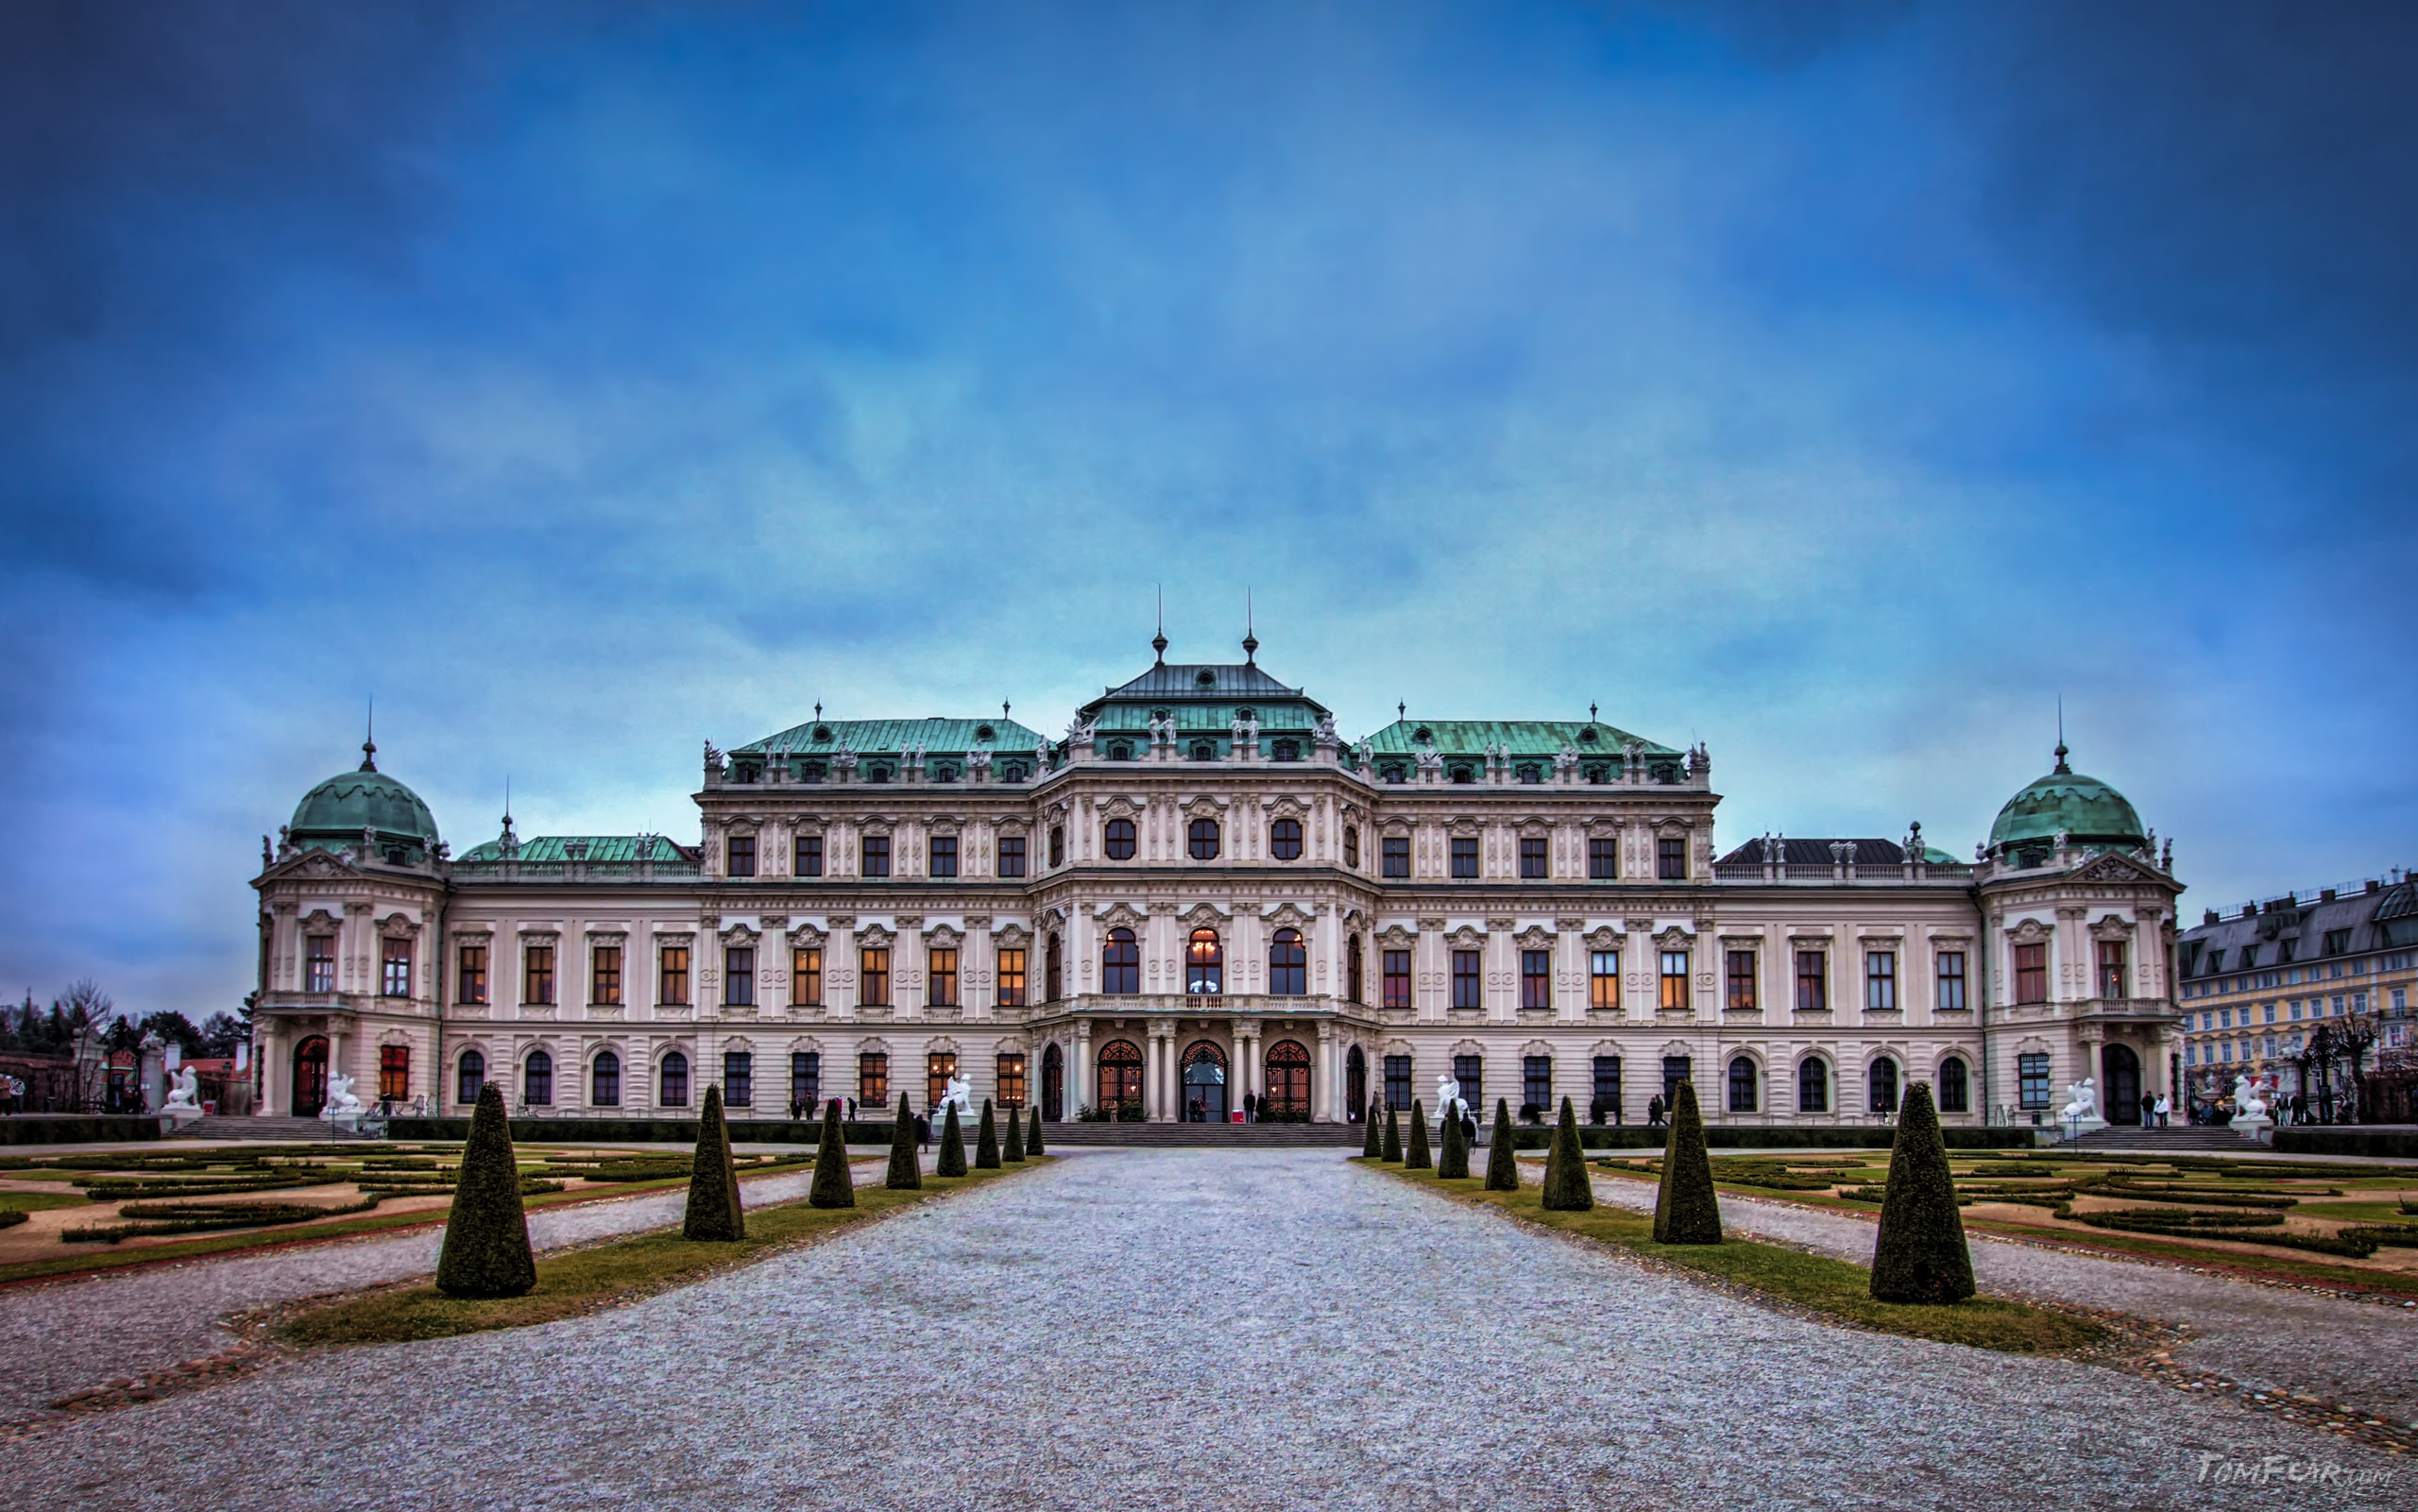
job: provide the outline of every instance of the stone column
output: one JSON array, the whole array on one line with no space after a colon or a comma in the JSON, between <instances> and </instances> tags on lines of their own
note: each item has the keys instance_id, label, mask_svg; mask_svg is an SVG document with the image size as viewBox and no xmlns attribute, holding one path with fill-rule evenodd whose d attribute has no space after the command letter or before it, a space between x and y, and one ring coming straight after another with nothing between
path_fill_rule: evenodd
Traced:
<instances>
[{"instance_id":1,"label":"stone column","mask_svg":"<svg viewBox=\"0 0 2418 1512\"><path fill-rule=\"evenodd\" d=\"M1066 1090L1064 1115L1071 1120L1077 1110L1095 1101L1097 1091L1092 1068L1091 1028L1089 1020L1077 1021L1069 1062L1070 1083Z\"/></svg>"},{"instance_id":2,"label":"stone column","mask_svg":"<svg viewBox=\"0 0 2418 1512\"><path fill-rule=\"evenodd\" d=\"M1340 1122L1341 1100L1339 1069L1340 1064L1333 1024L1322 1022L1317 1026L1319 1084L1314 1088L1313 1119L1319 1122Z\"/></svg>"}]
</instances>

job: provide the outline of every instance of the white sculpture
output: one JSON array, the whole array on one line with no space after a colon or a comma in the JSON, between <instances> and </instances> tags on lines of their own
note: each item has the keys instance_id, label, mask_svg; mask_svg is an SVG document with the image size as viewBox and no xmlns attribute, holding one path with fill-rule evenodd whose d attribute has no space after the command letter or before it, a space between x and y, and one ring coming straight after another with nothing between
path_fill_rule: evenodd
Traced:
<instances>
[{"instance_id":1,"label":"white sculpture","mask_svg":"<svg viewBox=\"0 0 2418 1512\"><path fill-rule=\"evenodd\" d=\"M1440 772L1442 764L1440 754L1431 745L1418 747L1415 753L1415 761L1418 768L1422 773L1432 772Z\"/></svg>"},{"instance_id":2,"label":"white sculpture","mask_svg":"<svg viewBox=\"0 0 2418 1512\"><path fill-rule=\"evenodd\" d=\"M2061 1112L2060 1120L2066 1122L2101 1122L2096 1100L2095 1080L2087 1076L2081 1080L2069 1085L2069 1102Z\"/></svg>"},{"instance_id":3,"label":"white sculpture","mask_svg":"<svg viewBox=\"0 0 2418 1512\"><path fill-rule=\"evenodd\" d=\"M859 763L859 758L843 737L831 756L830 762L832 768L843 781L850 780Z\"/></svg>"},{"instance_id":4,"label":"white sculpture","mask_svg":"<svg viewBox=\"0 0 2418 1512\"><path fill-rule=\"evenodd\" d=\"M1162 717L1154 715L1148 721L1150 739L1153 744L1172 744L1175 739L1175 722L1171 716Z\"/></svg>"},{"instance_id":5,"label":"white sculpture","mask_svg":"<svg viewBox=\"0 0 2418 1512\"><path fill-rule=\"evenodd\" d=\"M1437 1086L1437 1104L1439 1120L1457 1118L1466 1111L1467 1105L1462 1096L1461 1085L1454 1077L1448 1073L1439 1076Z\"/></svg>"},{"instance_id":6,"label":"white sculpture","mask_svg":"<svg viewBox=\"0 0 2418 1512\"><path fill-rule=\"evenodd\" d=\"M1321 714L1314 728L1313 737L1316 743L1323 746L1338 744L1339 735L1333 714Z\"/></svg>"},{"instance_id":7,"label":"white sculpture","mask_svg":"<svg viewBox=\"0 0 2418 1512\"><path fill-rule=\"evenodd\" d=\"M1237 744L1255 741L1258 731L1256 719L1238 715L1231 722L1230 732L1232 739Z\"/></svg>"},{"instance_id":8,"label":"white sculpture","mask_svg":"<svg viewBox=\"0 0 2418 1512\"><path fill-rule=\"evenodd\" d=\"M2255 1123L2268 1120L2270 1111L2261 1095L2257 1078L2245 1074L2236 1078L2234 1093L2236 1108L2233 1122L2238 1126L2247 1122Z\"/></svg>"},{"instance_id":9,"label":"white sculpture","mask_svg":"<svg viewBox=\"0 0 2418 1512\"><path fill-rule=\"evenodd\" d=\"M322 1121L349 1128L356 1127L365 1111L364 1106L353 1091L356 1079L332 1069L327 1079L327 1099L320 1113Z\"/></svg>"},{"instance_id":10,"label":"white sculpture","mask_svg":"<svg viewBox=\"0 0 2418 1512\"><path fill-rule=\"evenodd\" d=\"M973 1113L970 1097L970 1083L962 1076L952 1073L946 1082L942 1099L930 1109L930 1117L936 1125L945 1118L947 1109L952 1106L957 1108L962 1126L971 1120Z\"/></svg>"},{"instance_id":11,"label":"white sculpture","mask_svg":"<svg viewBox=\"0 0 2418 1512\"><path fill-rule=\"evenodd\" d=\"M1094 742L1097 723L1084 721L1079 716L1069 722L1066 727L1066 736L1070 744L1081 744Z\"/></svg>"},{"instance_id":12,"label":"white sculpture","mask_svg":"<svg viewBox=\"0 0 2418 1512\"><path fill-rule=\"evenodd\" d=\"M179 1066L175 1074L175 1080L162 1112L164 1116L175 1122L199 1118L203 1114L197 1101L197 1076L193 1067L188 1064Z\"/></svg>"},{"instance_id":13,"label":"white sculpture","mask_svg":"<svg viewBox=\"0 0 2418 1512\"><path fill-rule=\"evenodd\" d=\"M1580 759L1575 748L1566 742L1563 748L1554 758L1554 764L1558 776L1566 776L1577 768Z\"/></svg>"},{"instance_id":14,"label":"white sculpture","mask_svg":"<svg viewBox=\"0 0 2418 1512\"><path fill-rule=\"evenodd\" d=\"M993 754L989 748L978 746L968 753L967 759L969 770L979 775L987 775L991 768Z\"/></svg>"}]
</instances>

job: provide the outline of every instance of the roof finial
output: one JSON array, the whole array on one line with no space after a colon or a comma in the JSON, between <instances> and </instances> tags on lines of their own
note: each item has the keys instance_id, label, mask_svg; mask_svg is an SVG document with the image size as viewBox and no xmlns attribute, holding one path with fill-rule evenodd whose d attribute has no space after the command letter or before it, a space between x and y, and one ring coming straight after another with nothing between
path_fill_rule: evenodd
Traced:
<instances>
[{"instance_id":1,"label":"roof finial","mask_svg":"<svg viewBox=\"0 0 2418 1512\"><path fill-rule=\"evenodd\" d=\"M1252 613L1251 590L1247 585L1247 624L1246 635L1242 642L1242 646L1246 653L1247 664L1254 662L1256 650L1259 643L1255 637Z\"/></svg>"},{"instance_id":2,"label":"roof finial","mask_svg":"<svg viewBox=\"0 0 2418 1512\"><path fill-rule=\"evenodd\" d=\"M1398 701L1398 721L1406 718L1406 701Z\"/></svg>"},{"instance_id":3,"label":"roof finial","mask_svg":"<svg viewBox=\"0 0 2418 1512\"><path fill-rule=\"evenodd\" d=\"M507 773L504 785L504 811L502 822L505 832L509 834L513 822L510 810L510 779Z\"/></svg>"},{"instance_id":4,"label":"roof finial","mask_svg":"<svg viewBox=\"0 0 2418 1512\"><path fill-rule=\"evenodd\" d=\"M816 721L820 722L822 719L823 709L823 705L819 700L814 704L814 713Z\"/></svg>"},{"instance_id":5,"label":"roof finial","mask_svg":"<svg viewBox=\"0 0 2418 1512\"><path fill-rule=\"evenodd\" d=\"M2057 703L2057 723L2058 740L2054 752L2056 762L2054 773L2058 774L2070 774L2070 769L2068 761L2069 752L2063 731L2062 705L2062 695L2058 694Z\"/></svg>"},{"instance_id":6,"label":"roof finial","mask_svg":"<svg viewBox=\"0 0 2418 1512\"><path fill-rule=\"evenodd\" d=\"M1003 722L1009 718L1011 704L1008 700L1003 699L1002 705L1002 712Z\"/></svg>"},{"instance_id":7,"label":"roof finial","mask_svg":"<svg viewBox=\"0 0 2418 1512\"><path fill-rule=\"evenodd\" d=\"M364 758L359 771L375 773L376 769L374 761L376 748L374 742L374 692L368 698L368 715L366 729L366 738L362 747Z\"/></svg>"},{"instance_id":8,"label":"roof finial","mask_svg":"<svg viewBox=\"0 0 2418 1512\"><path fill-rule=\"evenodd\" d=\"M1590 723L1597 722L1598 705L1595 702L1591 702L1590 708Z\"/></svg>"},{"instance_id":9,"label":"roof finial","mask_svg":"<svg viewBox=\"0 0 2418 1512\"><path fill-rule=\"evenodd\" d=\"M1164 664L1164 653L1169 643L1164 633L1164 589L1162 584L1157 589L1157 630L1151 642L1158 664Z\"/></svg>"}]
</instances>

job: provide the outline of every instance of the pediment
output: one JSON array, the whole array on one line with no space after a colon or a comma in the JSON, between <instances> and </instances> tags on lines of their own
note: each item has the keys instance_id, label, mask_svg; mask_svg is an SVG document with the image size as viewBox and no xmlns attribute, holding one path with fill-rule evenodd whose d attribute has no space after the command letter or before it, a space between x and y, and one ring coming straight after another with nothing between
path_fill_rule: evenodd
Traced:
<instances>
[{"instance_id":1,"label":"pediment","mask_svg":"<svg viewBox=\"0 0 2418 1512\"><path fill-rule=\"evenodd\" d=\"M1128 903L1118 902L1096 917L1102 926L1110 928L1120 927L1132 929L1138 933L1146 927L1147 917Z\"/></svg>"},{"instance_id":2,"label":"pediment","mask_svg":"<svg viewBox=\"0 0 2418 1512\"><path fill-rule=\"evenodd\" d=\"M1416 932L1397 924L1387 926L1374 937L1381 947L1395 949L1406 949L1414 946L1417 937Z\"/></svg>"},{"instance_id":3,"label":"pediment","mask_svg":"<svg viewBox=\"0 0 2418 1512\"><path fill-rule=\"evenodd\" d=\"M1222 928L1231 917L1208 902L1201 902L1178 915L1178 923L1187 928Z\"/></svg>"},{"instance_id":4,"label":"pediment","mask_svg":"<svg viewBox=\"0 0 2418 1512\"><path fill-rule=\"evenodd\" d=\"M2084 882L2117 883L2143 882L2163 884L2168 880L2152 867L2121 853L2109 852L2100 855L2069 874L2071 879Z\"/></svg>"},{"instance_id":5,"label":"pediment","mask_svg":"<svg viewBox=\"0 0 2418 1512\"><path fill-rule=\"evenodd\" d=\"M1314 915L1305 911L1292 902L1285 902L1263 915L1264 921L1273 927L1292 927L1306 930L1314 921Z\"/></svg>"},{"instance_id":6,"label":"pediment","mask_svg":"<svg viewBox=\"0 0 2418 1512\"><path fill-rule=\"evenodd\" d=\"M823 945L827 938L826 932L815 926L809 922L802 921L788 930L788 937L792 947L813 947Z\"/></svg>"},{"instance_id":7,"label":"pediment","mask_svg":"<svg viewBox=\"0 0 2418 1512\"><path fill-rule=\"evenodd\" d=\"M1515 940L1521 948L1528 950L1550 949L1557 937L1554 932L1539 926L1532 926L1515 935Z\"/></svg>"}]
</instances>

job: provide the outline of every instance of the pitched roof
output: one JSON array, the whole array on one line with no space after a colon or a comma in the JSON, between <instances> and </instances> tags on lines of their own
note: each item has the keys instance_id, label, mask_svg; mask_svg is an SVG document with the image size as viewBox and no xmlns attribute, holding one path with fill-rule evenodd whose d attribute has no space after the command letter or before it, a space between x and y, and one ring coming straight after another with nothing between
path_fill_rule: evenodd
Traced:
<instances>
[{"instance_id":1,"label":"pitched roof","mask_svg":"<svg viewBox=\"0 0 2418 1512\"><path fill-rule=\"evenodd\" d=\"M1718 859L1718 865L1762 864L1775 860L1787 865L1831 866L1838 861L1830 847L1843 841L1855 846L1850 863L1860 865L1902 865L1906 854L1900 843L1882 839L1782 837L1778 845L1779 856L1769 856L1765 840L1757 836ZM1925 846L1924 861L1933 864L1954 863L1955 858L1935 847Z\"/></svg>"},{"instance_id":2,"label":"pitched roof","mask_svg":"<svg viewBox=\"0 0 2418 1512\"><path fill-rule=\"evenodd\" d=\"M1030 754L1043 739L1039 732L1007 718L956 719L937 716L919 720L812 721L736 748L731 754L762 755L780 748L795 755L829 755L843 741L857 755L895 755L920 743L929 754L963 754L980 746L1003 752L1020 751Z\"/></svg>"},{"instance_id":3,"label":"pitched roof","mask_svg":"<svg viewBox=\"0 0 2418 1512\"><path fill-rule=\"evenodd\" d=\"M1230 700L1240 698L1304 698L1303 689L1286 687L1254 664L1174 664L1159 663L1122 686L1106 688L1104 699Z\"/></svg>"},{"instance_id":4,"label":"pitched roof","mask_svg":"<svg viewBox=\"0 0 2418 1512\"><path fill-rule=\"evenodd\" d=\"M1555 756L1568 746L1584 757L1619 756L1625 743L1636 739L1650 756L1677 756L1682 753L1599 722L1401 720L1367 738L1373 754L1410 755L1428 742L1444 755L1479 755L1490 745L1507 745L1513 756Z\"/></svg>"},{"instance_id":5,"label":"pitched roof","mask_svg":"<svg viewBox=\"0 0 2418 1512\"><path fill-rule=\"evenodd\" d=\"M570 859L568 847L575 842L587 846L584 860L599 863L631 863L639 858L639 841L649 841L645 858L657 862L672 862L690 858L678 845L662 835L645 836L554 836L534 837L521 841L516 858L523 862L563 862ZM490 840L456 857L459 861L502 861L501 840Z\"/></svg>"}]
</instances>

